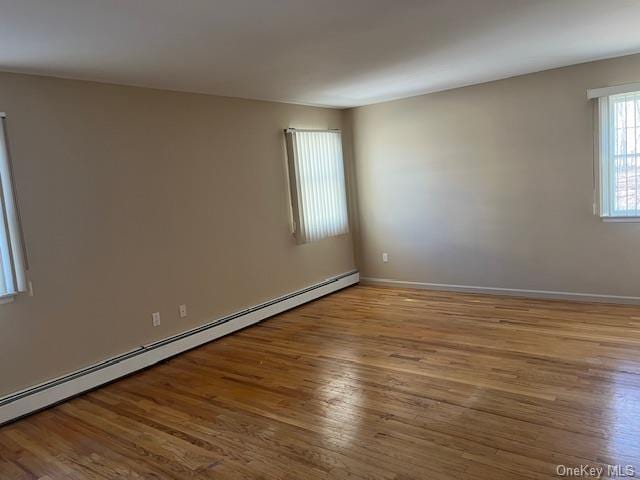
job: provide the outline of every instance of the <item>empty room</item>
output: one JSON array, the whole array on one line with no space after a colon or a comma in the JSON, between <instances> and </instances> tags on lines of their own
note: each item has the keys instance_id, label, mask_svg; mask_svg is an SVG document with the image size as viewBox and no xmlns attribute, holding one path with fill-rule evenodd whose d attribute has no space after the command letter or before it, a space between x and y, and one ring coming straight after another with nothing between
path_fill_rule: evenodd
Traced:
<instances>
[{"instance_id":1,"label":"empty room","mask_svg":"<svg viewBox=\"0 0 640 480\"><path fill-rule=\"evenodd\" d=\"M640 478L640 0L0 0L0 480L254 480L529 480Z\"/></svg>"}]
</instances>

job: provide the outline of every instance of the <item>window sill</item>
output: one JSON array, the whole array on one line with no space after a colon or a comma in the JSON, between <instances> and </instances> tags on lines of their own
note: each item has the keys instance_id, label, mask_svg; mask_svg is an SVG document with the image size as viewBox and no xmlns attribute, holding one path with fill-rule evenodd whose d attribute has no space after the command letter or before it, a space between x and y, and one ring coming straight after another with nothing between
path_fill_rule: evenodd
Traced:
<instances>
[{"instance_id":1,"label":"window sill","mask_svg":"<svg viewBox=\"0 0 640 480\"><path fill-rule=\"evenodd\" d=\"M16 294L7 294L9 295L0 296L0 305L10 303L14 301L15 297Z\"/></svg>"},{"instance_id":2,"label":"window sill","mask_svg":"<svg viewBox=\"0 0 640 480\"><path fill-rule=\"evenodd\" d=\"M626 216L623 216L619 217L601 217L602 222L615 223L640 223L640 216L632 216L624 217Z\"/></svg>"}]
</instances>

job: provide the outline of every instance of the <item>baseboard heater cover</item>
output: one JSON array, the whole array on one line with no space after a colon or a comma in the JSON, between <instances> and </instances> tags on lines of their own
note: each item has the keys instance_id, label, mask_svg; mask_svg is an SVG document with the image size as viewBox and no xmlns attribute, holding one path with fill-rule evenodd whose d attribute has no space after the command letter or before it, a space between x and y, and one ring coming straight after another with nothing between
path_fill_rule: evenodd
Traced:
<instances>
[{"instance_id":1,"label":"baseboard heater cover","mask_svg":"<svg viewBox=\"0 0 640 480\"><path fill-rule=\"evenodd\" d=\"M91 366L63 376L0 398L0 425L10 422L122 377L143 369L174 356L293 308L359 282L359 273L355 271L330 278L325 281L215 320L204 325L150 344L146 345Z\"/></svg>"}]
</instances>

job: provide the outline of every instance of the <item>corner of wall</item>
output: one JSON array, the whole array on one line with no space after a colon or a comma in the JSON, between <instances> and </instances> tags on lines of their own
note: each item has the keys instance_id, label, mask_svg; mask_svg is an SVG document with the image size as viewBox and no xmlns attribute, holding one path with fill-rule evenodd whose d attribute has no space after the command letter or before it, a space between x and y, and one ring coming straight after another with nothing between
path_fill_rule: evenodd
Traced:
<instances>
[{"instance_id":1,"label":"corner of wall","mask_svg":"<svg viewBox=\"0 0 640 480\"><path fill-rule=\"evenodd\" d=\"M356 164L354 142L354 127L353 108L341 110L341 119L343 135L343 142L345 165L345 170L348 193L348 200L350 216L350 227L352 234L352 239L355 265L359 271L362 265L361 250L360 214L358 206L358 190Z\"/></svg>"}]
</instances>

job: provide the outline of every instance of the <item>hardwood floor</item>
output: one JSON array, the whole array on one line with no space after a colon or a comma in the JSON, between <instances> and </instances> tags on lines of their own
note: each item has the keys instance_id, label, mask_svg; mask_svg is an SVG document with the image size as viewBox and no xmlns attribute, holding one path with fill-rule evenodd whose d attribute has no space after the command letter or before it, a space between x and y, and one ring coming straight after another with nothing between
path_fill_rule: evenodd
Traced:
<instances>
[{"instance_id":1,"label":"hardwood floor","mask_svg":"<svg viewBox=\"0 0 640 480\"><path fill-rule=\"evenodd\" d=\"M556 479L557 465L596 467L610 465L632 465L640 477L640 307L604 305L356 286L306 305L182 355L167 362L0 429L0 479L307 479Z\"/></svg>"}]
</instances>

